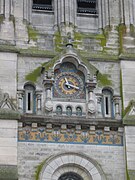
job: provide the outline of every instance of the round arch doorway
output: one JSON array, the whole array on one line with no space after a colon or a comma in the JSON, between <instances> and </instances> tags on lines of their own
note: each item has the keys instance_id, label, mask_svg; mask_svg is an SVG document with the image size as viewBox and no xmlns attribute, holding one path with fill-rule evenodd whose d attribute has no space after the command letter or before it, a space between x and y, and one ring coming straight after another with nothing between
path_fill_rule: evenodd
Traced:
<instances>
[{"instance_id":1,"label":"round arch doorway","mask_svg":"<svg viewBox=\"0 0 135 180\"><path fill-rule=\"evenodd\" d=\"M83 178L81 176L74 172L66 172L68 173L64 173L63 176L62 174L58 180L83 180Z\"/></svg>"}]
</instances>

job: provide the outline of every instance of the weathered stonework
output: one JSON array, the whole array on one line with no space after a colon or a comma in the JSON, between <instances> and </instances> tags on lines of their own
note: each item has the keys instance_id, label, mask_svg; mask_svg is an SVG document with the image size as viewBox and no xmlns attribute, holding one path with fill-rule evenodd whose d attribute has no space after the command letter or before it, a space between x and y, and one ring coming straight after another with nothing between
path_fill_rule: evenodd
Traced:
<instances>
[{"instance_id":1,"label":"weathered stonework","mask_svg":"<svg viewBox=\"0 0 135 180\"><path fill-rule=\"evenodd\" d=\"M134 65L135 59L135 2L130 0L109 1L103 0L86 0L67 0L69 1L59 0L47 1L49 4L38 2L38 0L36 5L33 0L0 0L0 179L3 180L61 180L61 177L68 172L75 173L84 180L117 180L135 179L135 150L134 143L135 109L134 105L135 93L135 69Z\"/></svg>"}]
</instances>

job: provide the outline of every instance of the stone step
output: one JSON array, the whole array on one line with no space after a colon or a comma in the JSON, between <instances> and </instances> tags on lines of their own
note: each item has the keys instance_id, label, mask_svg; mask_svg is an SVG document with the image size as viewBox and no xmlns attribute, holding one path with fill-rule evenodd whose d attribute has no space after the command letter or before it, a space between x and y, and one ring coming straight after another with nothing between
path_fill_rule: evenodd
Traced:
<instances>
[{"instance_id":1,"label":"stone step","mask_svg":"<svg viewBox=\"0 0 135 180\"><path fill-rule=\"evenodd\" d=\"M135 45L123 45L124 48L129 49L135 49Z\"/></svg>"},{"instance_id":2,"label":"stone step","mask_svg":"<svg viewBox=\"0 0 135 180\"><path fill-rule=\"evenodd\" d=\"M106 43L106 46L109 47L119 47L119 43L112 44L110 43Z\"/></svg>"}]
</instances>

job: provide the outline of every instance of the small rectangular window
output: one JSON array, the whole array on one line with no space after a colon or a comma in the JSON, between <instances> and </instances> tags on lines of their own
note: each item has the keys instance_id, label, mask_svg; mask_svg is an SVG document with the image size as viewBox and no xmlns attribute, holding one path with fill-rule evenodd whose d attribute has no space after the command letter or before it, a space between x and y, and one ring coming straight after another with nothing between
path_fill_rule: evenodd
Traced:
<instances>
[{"instance_id":1,"label":"small rectangular window","mask_svg":"<svg viewBox=\"0 0 135 180\"><path fill-rule=\"evenodd\" d=\"M77 0L77 12L80 13L97 14L96 1L97 0Z\"/></svg>"},{"instance_id":2,"label":"small rectangular window","mask_svg":"<svg viewBox=\"0 0 135 180\"><path fill-rule=\"evenodd\" d=\"M107 116L109 113L109 109L108 105L109 107L108 97L105 97L105 112Z\"/></svg>"},{"instance_id":3,"label":"small rectangular window","mask_svg":"<svg viewBox=\"0 0 135 180\"><path fill-rule=\"evenodd\" d=\"M28 105L28 111L32 110L31 109L31 93L29 91L28 96L28 103L27 101Z\"/></svg>"},{"instance_id":4,"label":"small rectangular window","mask_svg":"<svg viewBox=\"0 0 135 180\"><path fill-rule=\"evenodd\" d=\"M33 0L33 4L32 8L37 10L41 10L52 11L52 0Z\"/></svg>"},{"instance_id":5,"label":"small rectangular window","mask_svg":"<svg viewBox=\"0 0 135 180\"><path fill-rule=\"evenodd\" d=\"M33 93L29 91L26 91L26 113L32 113L33 111Z\"/></svg>"},{"instance_id":6,"label":"small rectangular window","mask_svg":"<svg viewBox=\"0 0 135 180\"><path fill-rule=\"evenodd\" d=\"M111 99L109 95L105 95L104 98L104 116L107 117L111 117Z\"/></svg>"}]
</instances>

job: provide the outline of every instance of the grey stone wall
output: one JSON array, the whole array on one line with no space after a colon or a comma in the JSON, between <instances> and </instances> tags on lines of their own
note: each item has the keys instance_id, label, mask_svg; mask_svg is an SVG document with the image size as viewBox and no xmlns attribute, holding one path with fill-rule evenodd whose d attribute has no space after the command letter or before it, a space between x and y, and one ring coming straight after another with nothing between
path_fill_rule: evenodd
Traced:
<instances>
[{"instance_id":1,"label":"grey stone wall","mask_svg":"<svg viewBox=\"0 0 135 180\"><path fill-rule=\"evenodd\" d=\"M118 179L121 180L125 180L125 168L124 151L124 147L122 146L104 146L96 145L98 146L92 145L76 145L70 144L72 145L62 144L36 143L32 143L28 142L26 143L18 142L18 166L19 180L34 180L34 175L38 165L46 159L52 155L57 155L58 153L69 152L73 152L83 154L97 161L98 164L100 165L104 172L106 176L107 180L114 180Z\"/></svg>"},{"instance_id":2,"label":"grey stone wall","mask_svg":"<svg viewBox=\"0 0 135 180\"><path fill-rule=\"evenodd\" d=\"M17 70L16 72L17 66L17 54L13 53L8 53L4 52L3 54L1 51L0 56L0 88L4 93L8 93L10 96L11 97L14 99L16 98L16 94L17 80L16 82L17 74Z\"/></svg>"}]
</instances>

